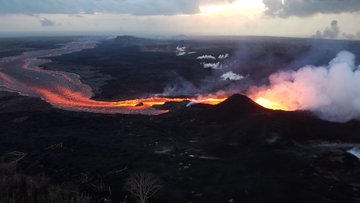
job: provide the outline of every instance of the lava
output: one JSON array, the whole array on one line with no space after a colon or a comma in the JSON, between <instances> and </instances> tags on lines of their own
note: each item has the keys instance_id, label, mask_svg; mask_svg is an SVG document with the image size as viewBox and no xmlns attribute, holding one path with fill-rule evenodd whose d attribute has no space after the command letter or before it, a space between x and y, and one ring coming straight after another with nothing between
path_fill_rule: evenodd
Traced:
<instances>
[{"instance_id":1,"label":"lava","mask_svg":"<svg viewBox=\"0 0 360 203\"><path fill-rule=\"evenodd\" d=\"M250 98L258 104L268 109L274 110L291 111L295 111L299 109L299 108L296 102L293 102L287 99L288 97L283 94L286 94L280 91L273 91L272 89L268 89L264 87L252 87L249 91L247 95Z\"/></svg>"},{"instance_id":2,"label":"lava","mask_svg":"<svg viewBox=\"0 0 360 203\"><path fill-rule=\"evenodd\" d=\"M254 99L255 102L260 105L268 109L276 110L291 111L296 109L291 109L288 107L280 103L276 102L276 100L271 100L261 97L257 97L259 98Z\"/></svg>"},{"instance_id":3,"label":"lava","mask_svg":"<svg viewBox=\"0 0 360 203\"><path fill-rule=\"evenodd\" d=\"M87 85L82 83L79 76L75 74L59 71L44 70L39 66L52 61L43 58L51 56L57 56L83 50L84 49L92 48L97 44L93 42L83 42L81 43L69 43L57 49L42 51L27 52L19 56L0 59L0 90L15 92L25 96L39 97L53 106L62 109L74 111L78 111L110 114L114 113L131 114L147 114L156 115L168 112L167 110L160 110L152 107L159 105L163 105L167 102L180 102L199 103L215 105L225 100L227 96L210 95L193 98L177 98L155 97L118 101L99 101L91 99L93 95L92 89Z\"/></svg>"}]
</instances>

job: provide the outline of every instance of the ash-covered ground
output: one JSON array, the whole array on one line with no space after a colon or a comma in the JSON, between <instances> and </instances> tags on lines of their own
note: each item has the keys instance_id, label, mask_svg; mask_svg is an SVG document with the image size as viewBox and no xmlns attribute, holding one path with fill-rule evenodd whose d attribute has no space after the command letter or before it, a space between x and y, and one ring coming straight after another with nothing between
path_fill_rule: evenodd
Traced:
<instances>
[{"instance_id":1,"label":"ash-covered ground","mask_svg":"<svg viewBox=\"0 0 360 203\"><path fill-rule=\"evenodd\" d=\"M171 109L170 113L157 116L129 115L111 115L65 111L54 108L40 99L20 96L14 93L0 92L0 152L5 162L16 160L16 155L27 155L17 162L17 171L32 176L47 176L53 184L73 183L84 193L92 195L99 202L107 198L115 202L135 202L128 192L125 183L130 175L139 171L152 173L162 181L162 189L151 198L148 202L360 202L360 123L356 120L345 123L335 123L321 120L310 112L284 112L265 109L244 96L236 94L217 106L177 104L169 103L157 108ZM202 38L163 40L151 40L126 36L104 41L96 48L52 58L53 62L45 65L46 69L66 71L79 74L82 81L94 89L95 99L111 100L134 98L161 93L176 96L206 93L222 90L233 90L235 86L239 92L254 84L266 83L267 76L277 70L296 68L308 64L321 65L331 60L338 51L348 50L359 56L358 42L277 38ZM230 71L245 77L240 80L223 80L221 76Z\"/></svg>"}]
</instances>

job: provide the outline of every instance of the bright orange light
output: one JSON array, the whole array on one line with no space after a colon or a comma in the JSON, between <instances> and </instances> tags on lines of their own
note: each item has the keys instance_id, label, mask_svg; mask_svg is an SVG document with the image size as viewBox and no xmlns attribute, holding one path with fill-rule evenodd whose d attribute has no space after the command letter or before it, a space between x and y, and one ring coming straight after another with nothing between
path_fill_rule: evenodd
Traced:
<instances>
[{"instance_id":1,"label":"bright orange light","mask_svg":"<svg viewBox=\"0 0 360 203\"><path fill-rule=\"evenodd\" d=\"M210 96L195 98L177 98L155 97L127 100L111 102L103 101L98 101L90 99L78 92L73 92L61 87L58 87L58 92L52 92L46 89L40 88L36 88L36 92L40 94L42 98L51 104L60 108L71 110L80 111L85 111L101 113L114 113L137 114L149 114L156 115L169 112L166 110L157 110L152 107L159 105L163 105L167 102L173 102L177 103L184 102L200 103L204 104L213 105L219 104L227 98L226 96L220 97L210 95Z\"/></svg>"},{"instance_id":2,"label":"bright orange light","mask_svg":"<svg viewBox=\"0 0 360 203\"><path fill-rule=\"evenodd\" d=\"M206 104L211 105L216 105L226 100L228 98L224 96L225 97L205 97L201 98L191 99L191 102L196 103Z\"/></svg>"},{"instance_id":3,"label":"bright orange light","mask_svg":"<svg viewBox=\"0 0 360 203\"><path fill-rule=\"evenodd\" d=\"M281 104L274 101L269 100L261 97L260 97L256 99L255 102L264 107L269 109L276 110L290 111L286 106L282 105Z\"/></svg>"}]
</instances>

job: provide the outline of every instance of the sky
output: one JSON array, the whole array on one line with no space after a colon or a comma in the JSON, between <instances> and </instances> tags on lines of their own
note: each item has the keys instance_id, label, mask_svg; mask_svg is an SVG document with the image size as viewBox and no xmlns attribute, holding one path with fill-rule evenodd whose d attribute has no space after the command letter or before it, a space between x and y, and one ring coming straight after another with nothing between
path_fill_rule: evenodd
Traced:
<instances>
[{"instance_id":1,"label":"sky","mask_svg":"<svg viewBox=\"0 0 360 203\"><path fill-rule=\"evenodd\" d=\"M358 19L360 19L360 0L0 0L0 36L10 35L54 34L105 34L116 35L123 34L146 35L245 35L330 38L345 39L360 39L360 29Z\"/></svg>"}]
</instances>

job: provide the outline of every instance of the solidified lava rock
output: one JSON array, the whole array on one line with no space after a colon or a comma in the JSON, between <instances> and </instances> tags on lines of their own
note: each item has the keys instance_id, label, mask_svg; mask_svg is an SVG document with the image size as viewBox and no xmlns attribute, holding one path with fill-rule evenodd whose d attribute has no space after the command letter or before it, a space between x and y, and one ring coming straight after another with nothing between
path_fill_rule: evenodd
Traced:
<instances>
[{"instance_id":1,"label":"solidified lava rock","mask_svg":"<svg viewBox=\"0 0 360 203\"><path fill-rule=\"evenodd\" d=\"M241 117L245 117L250 115L265 114L270 112L270 110L264 108L253 101L249 98L247 96L238 94L234 94L227 99L223 102L217 105L213 106L209 108L202 108L204 109L200 115L205 119L210 120L221 120L225 122L228 121L232 120L233 121L238 119Z\"/></svg>"},{"instance_id":2,"label":"solidified lava rock","mask_svg":"<svg viewBox=\"0 0 360 203\"><path fill-rule=\"evenodd\" d=\"M217 113L231 113L229 112L236 113L256 113L267 112L268 110L261 106L256 103L249 98L247 96L238 94L234 94L227 99L223 102L215 106L214 107L212 111L214 111Z\"/></svg>"}]
</instances>

